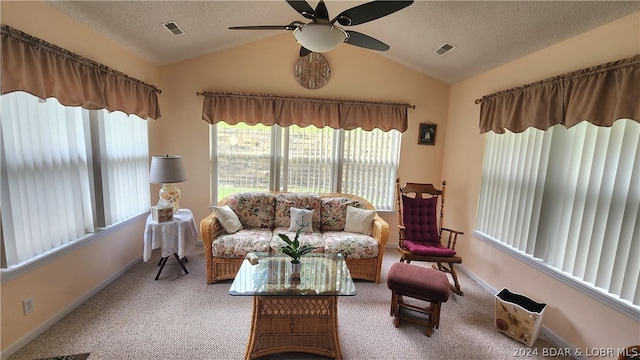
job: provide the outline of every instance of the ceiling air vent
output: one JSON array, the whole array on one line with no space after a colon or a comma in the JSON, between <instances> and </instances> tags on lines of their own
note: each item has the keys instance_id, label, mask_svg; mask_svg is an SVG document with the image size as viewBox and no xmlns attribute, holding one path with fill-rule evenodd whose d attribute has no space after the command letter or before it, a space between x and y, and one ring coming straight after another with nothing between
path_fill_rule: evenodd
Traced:
<instances>
[{"instance_id":1,"label":"ceiling air vent","mask_svg":"<svg viewBox=\"0 0 640 360\"><path fill-rule=\"evenodd\" d=\"M163 23L163 26L174 35L179 35L184 34L184 32L175 21L171 21L169 22Z\"/></svg>"},{"instance_id":2,"label":"ceiling air vent","mask_svg":"<svg viewBox=\"0 0 640 360\"><path fill-rule=\"evenodd\" d=\"M442 56L443 56L456 47L456 46L446 42L444 44L435 50L433 51L436 53Z\"/></svg>"}]
</instances>

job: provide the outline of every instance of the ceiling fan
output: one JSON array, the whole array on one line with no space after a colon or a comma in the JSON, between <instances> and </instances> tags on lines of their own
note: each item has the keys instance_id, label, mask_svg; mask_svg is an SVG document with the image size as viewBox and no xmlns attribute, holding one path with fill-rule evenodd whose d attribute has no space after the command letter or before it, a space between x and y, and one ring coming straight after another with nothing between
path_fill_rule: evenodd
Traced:
<instances>
[{"instance_id":1,"label":"ceiling fan","mask_svg":"<svg viewBox=\"0 0 640 360\"><path fill-rule=\"evenodd\" d=\"M292 31L295 38L301 44L300 57L305 56L312 52L323 53L334 49L342 42L352 45L379 51L385 51L389 49L388 45L374 38L356 31L346 30L335 24L336 22L343 26L354 26L386 16L411 5L414 1L373 1L353 7L342 12L330 21L328 11L324 2L320 0L315 10L304 0L287 0L288 4L304 17L312 21L306 23L299 21L294 21L287 25L265 25L228 27L233 30L285 30Z\"/></svg>"}]
</instances>

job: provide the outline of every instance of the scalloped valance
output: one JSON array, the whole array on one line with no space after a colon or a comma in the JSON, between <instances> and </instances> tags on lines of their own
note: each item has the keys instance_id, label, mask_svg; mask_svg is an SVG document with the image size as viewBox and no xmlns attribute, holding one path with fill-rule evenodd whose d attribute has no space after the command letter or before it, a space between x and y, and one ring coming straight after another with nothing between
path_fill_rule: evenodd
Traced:
<instances>
[{"instance_id":1,"label":"scalloped valance","mask_svg":"<svg viewBox=\"0 0 640 360\"><path fill-rule=\"evenodd\" d=\"M491 131L502 134L507 129L513 132L522 132L530 127L545 130L557 124L561 124L568 128L586 120L595 125L609 127L618 119L628 118L640 122L640 54L630 58L576 71L519 87L485 96L481 99L480 122L480 133Z\"/></svg>"},{"instance_id":2,"label":"scalloped valance","mask_svg":"<svg viewBox=\"0 0 640 360\"><path fill-rule=\"evenodd\" d=\"M18 91L27 92L42 99L54 97L62 104L68 106L79 106L89 110L106 109L110 111L121 111L128 114L134 114L144 119L158 119L161 115L157 97L161 90L153 86L68 51L45 41L3 24L1 28L2 60L2 94Z\"/></svg>"},{"instance_id":3,"label":"scalloped valance","mask_svg":"<svg viewBox=\"0 0 640 360\"><path fill-rule=\"evenodd\" d=\"M327 126L336 129L342 129L351 130L359 127L365 130L372 130L376 128L386 131L394 129L404 132L407 128L408 122L407 108L415 106L404 104L369 102L327 99L229 93L204 92L196 94L204 96L202 119L212 124L222 121L232 125L242 122L250 125L261 124L270 126L276 124L283 126L297 125L303 127L311 125L322 128Z\"/></svg>"}]
</instances>

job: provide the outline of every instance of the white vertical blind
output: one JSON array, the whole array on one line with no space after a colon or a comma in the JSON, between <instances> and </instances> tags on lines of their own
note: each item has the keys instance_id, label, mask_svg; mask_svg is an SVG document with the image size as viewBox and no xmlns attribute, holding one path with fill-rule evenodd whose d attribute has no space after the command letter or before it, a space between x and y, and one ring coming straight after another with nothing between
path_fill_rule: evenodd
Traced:
<instances>
[{"instance_id":1,"label":"white vertical blind","mask_svg":"<svg viewBox=\"0 0 640 360\"><path fill-rule=\"evenodd\" d=\"M395 195L393 191L395 184L396 174L399 161L400 141L400 131L392 130L385 132L379 129L375 129L371 131L365 131L360 129L345 131L344 152L344 158L342 174L342 192L358 195L368 200L380 210L393 210Z\"/></svg>"},{"instance_id":2,"label":"white vertical blind","mask_svg":"<svg viewBox=\"0 0 640 360\"><path fill-rule=\"evenodd\" d=\"M104 225L109 226L149 210L147 122L143 119L130 117L121 112L108 113L104 110L92 110L63 106L54 98L43 101L25 92L14 92L0 96L2 102L0 136L2 149L0 170L3 246L2 267L9 267L34 260L84 237Z\"/></svg>"},{"instance_id":3,"label":"white vertical blind","mask_svg":"<svg viewBox=\"0 0 640 360\"><path fill-rule=\"evenodd\" d=\"M15 92L2 96L2 195L2 223L6 266L14 265L82 237L94 228L89 180L88 153L84 138L88 128L87 111L79 108L62 107L53 97L45 102L25 93Z\"/></svg>"},{"instance_id":4,"label":"white vertical blind","mask_svg":"<svg viewBox=\"0 0 640 360\"><path fill-rule=\"evenodd\" d=\"M284 129L283 135L288 139L288 147L281 152L286 159L287 168L282 171L288 181L283 181L283 189L292 192L332 192L333 155L333 136L334 130L328 127L319 129L314 126L308 126L303 128L296 126L291 126Z\"/></svg>"},{"instance_id":5,"label":"white vertical blind","mask_svg":"<svg viewBox=\"0 0 640 360\"><path fill-rule=\"evenodd\" d=\"M640 264L637 260L640 248L640 123L626 119L615 121L612 127L597 127L585 121L568 129L558 125L544 131L531 128L522 133L488 134L486 147L478 214L477 231L541 260L569 276L636 305L640 305Z\"/></svg>"},{"instance_id":6,"label":"white vertical blind","mask_svg":"<svg viewBox=\"0 0 640 360\"><path fill-rule=\"evenodd\" d=\"M150 198L148 187L148 141L147 122L135 115L127 115L119 111L109 113L105 110L97 110L98 125L100 129L100 162L102 178L105 225L109 226L145 211L149 208Z\"/></svg>"},{"instance_id":7,"label":"white vertical blind","mask_svg":"<svg viewBox=\"0 0 640 360\"><path fill-rule=\"evenodd\" d=\"M362 196L374 204L378 209L391 210L394 205L394 188L400 148L400 131L394 130L385 132L378 129L367 131L361 129L347 130L337 130L327 127L320 129L314 126L300 127L294 125L284 128L278 126L268 127L260 125L250 126L245 124L229 125L219 121L211 130L212 153L211 158L214 165L212 172L212 193L217 195L213 202L238 191L265 190L271 189L298 192L344 192Z\"/></svg>"}]
</instances>

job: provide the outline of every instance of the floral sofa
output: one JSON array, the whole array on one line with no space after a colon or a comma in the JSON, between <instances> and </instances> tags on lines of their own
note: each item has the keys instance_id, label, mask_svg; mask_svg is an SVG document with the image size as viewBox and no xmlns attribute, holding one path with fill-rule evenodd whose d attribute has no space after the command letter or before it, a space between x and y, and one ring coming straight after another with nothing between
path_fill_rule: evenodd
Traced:
<instances>
[{"instance_id":1,"label":"floral sofa","mask_svg":"<svg viewBox=\"0 0 640 360\"><path fill-rule=\"evenodd\" d=\"M310 244L315 247L315 252L340 253L344 254L353 279L369 280L379 284L382 260L389 233L389 226L375 211L373 206L366 200L355 195L336 193L243 192L228 196L213 207L213 212L199 223L204 245L207 271L207 284L226 279L233 279L247 254L251 252L278 252L283 243L278 234L286 234L293 240L299 227L306 227L299 237L301 244Z\"/></svg>"}]
</instances>

